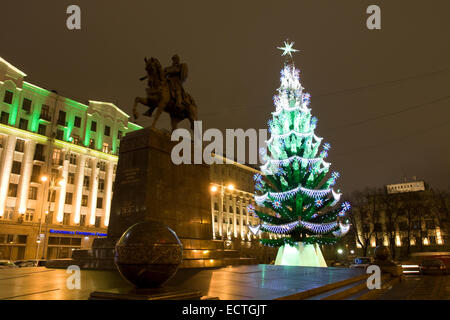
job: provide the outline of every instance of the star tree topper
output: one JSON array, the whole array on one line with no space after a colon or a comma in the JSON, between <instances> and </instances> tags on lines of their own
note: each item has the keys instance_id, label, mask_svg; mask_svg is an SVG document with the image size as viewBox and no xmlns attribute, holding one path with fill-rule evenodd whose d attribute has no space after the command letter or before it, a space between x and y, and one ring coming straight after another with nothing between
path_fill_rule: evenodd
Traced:
<instances>
[{"instance_id":1,"label":"star tree topper","mask_svg":"<svg viewBox=\"0 0 450 320\"><path fill-rule=\"evenodd\" d=\"M284 51L282 55L283 56L289 55L292 59L292 52L296 52L300 51L293 48L291 47L293 46L295 42L291 42L289 43L288 41L284 41L284 47L278 47L276 48Z\"/></svg>"}]
</instances>

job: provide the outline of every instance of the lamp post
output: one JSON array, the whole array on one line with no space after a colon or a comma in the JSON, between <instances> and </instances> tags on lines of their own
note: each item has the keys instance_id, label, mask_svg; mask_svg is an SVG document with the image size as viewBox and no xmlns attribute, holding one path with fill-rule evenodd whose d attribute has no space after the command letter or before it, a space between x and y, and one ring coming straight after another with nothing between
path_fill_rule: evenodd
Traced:
<instances>
[{"instance_id":1,"label":"lamp post","mask_svg":"<svg viewBox=\"0 0 450 320\"><path fill-rule=\"evenodd\" d=\"M45 201L47 201L47 209L45 212L45 228L43 249L42 256L43 261L46 255L46 248L48 241L47 239L48 217L51 207L51 201L54 193L57 189L65 184L65 180L61 177L51 176L50 181L48 176L44 175L40 179L44 186L42 203L41 210L40 223L39 230L39 234L37 242L38 244L36 252L36 261L37 259L40 243L40 237L42 230L43 217L44 207ZM46 191L49 190L49 195L47 199L46 195Z\"/></svg>"},{"instance_id":2,"label":"lamp post","mask_svg":"<svg viewBox=\"0 0 450 320\"><path fill-rule=\"evenodd\" d=\"M230 191L232 191L235 189L234 185L230 183L226 185L224 185L223 181L219 184L212 184L211 188L210 189L211 193L214 194L219 191L220 193L219 211L218 228L219 235L221 238L221 240L224 240L223 225L223 204L225 192L226 189ZM213 236L215 239L215 232L213 228ZM212 218L214 222L214 216L212 217ZM227 228L227 235L228 233L228 226ZM227 223L228 225L228 221L227 219ZM213 214L214 215L214 211Z\"/></svg>"}]
</instances>

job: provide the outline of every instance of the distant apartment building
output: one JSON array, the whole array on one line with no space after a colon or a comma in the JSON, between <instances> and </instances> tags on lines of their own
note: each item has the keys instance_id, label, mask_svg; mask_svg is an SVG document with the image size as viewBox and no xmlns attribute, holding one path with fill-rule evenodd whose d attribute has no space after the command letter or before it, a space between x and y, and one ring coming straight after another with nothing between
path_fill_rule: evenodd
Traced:
<instances>
[{"instance_id":1,"label":"distant apartment building","mask_svg":"<svg viewBox=\"0 0 450 320\"><path fill-rule=\"evenodd\" d=\"M397 256L403 256L407 253L426 251L447 251L450 247L450 237L440 220L442 214L434 204L433 191L427 189L424 181L415 181L386 185L386 196L378 194L372 195L365 205L353 206L352 213L360 239L367 239L369 247L374 248L379 245L390 246L391 242L389 236L393 234ZM356 241L356 247L361 249L362 245Z\"/></svg>"},{"instance_id":2,"label":"distant apartment building","mask_svg":"<svg viewBox=\"0 0 450 320\"><path fill-rule=\"evenodd\" d=\"M243 241L250 241L253 239L261 239L261 234L255 235L250 231L249 226L255 226L259 224L260 220L247 211L247 206L252 205L260 211L269 214L273 212L267 208L257 206L254 199L254 185L253 176L257 173L262 173L250 166L231 161L216 155L215 157L222 160L224 164L213 164L210 166L211 196L211 211L212 219L213 239L220 240L230 240L239 239ZM269 238L276 237L270 233Z\"/></svg>"},{"instance_id":3,"label":"distant apartment building","mask_svg":"<svg viewBox=\"0 0 450 320\"><path fill-rule=\"evenodd\" d=\"M24 81L26 74L0 57L0 259L8 259L61 258L70 257L72 249L89 248L94 237L105 235L109 220L112 191L121 137L141 127L129 121L129 116L112 103L93 101L82 103Z\"/></svg>"}]
</instances>

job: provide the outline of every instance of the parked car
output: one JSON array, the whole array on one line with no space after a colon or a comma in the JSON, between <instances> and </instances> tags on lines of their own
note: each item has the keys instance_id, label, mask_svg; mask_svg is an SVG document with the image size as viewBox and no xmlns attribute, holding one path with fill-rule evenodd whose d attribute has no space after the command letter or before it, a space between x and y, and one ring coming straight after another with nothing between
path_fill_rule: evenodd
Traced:
<instances>
[{"instance_id":1,"label":"parked car","mask_svg":"<svg viewBox=\"0 0 450 320\"><path fill-rule=\"evenodd\" d=\"M45 266L45 264L46 260L38 260L32 259L30 260L20 260L13 262L19 267L40 267Z\"/></svg>"},{"instance_id":2,"label":"parked car","mask_svg":"<svg viewBox=\"0 0 450 320\"><path fill-rule=\"evenodd\" d=\"M0 269L6 269L13 268L17 268L17 265L13 264L15 263L9 260L0 260Z\"/></svg>"},{"instance_id":3,"label":"parked car","mask_svg":"<svg viewBox=\"0 0 450 320\"><path fill-rule=\"evenodd\" d=\"M352 264L348 267L353 268L366 268L370 265L371 265L373 261L372 258L368 257L358 257L353 260L353 264Z\"/></svg>"},{"instance_id":4,"label":"parked car","mask_svg":"<svg viewBox=\"0 0 450 320\"><path fill-rule=\"evenodd\" d=\"M423 259L419 267L420 273L423 274L439 274L443 275L447 274L447 270L446 266L442 260L436 259Z\"/></svg>"}]
</instances>

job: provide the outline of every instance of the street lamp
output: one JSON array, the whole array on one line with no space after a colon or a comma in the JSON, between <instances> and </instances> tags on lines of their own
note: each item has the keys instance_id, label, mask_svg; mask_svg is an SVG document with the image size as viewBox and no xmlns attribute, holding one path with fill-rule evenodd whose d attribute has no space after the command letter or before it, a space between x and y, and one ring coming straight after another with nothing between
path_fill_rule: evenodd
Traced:
<instances>
[{"instance_id":1,"label":"street lamp","mask_svg":"<svg viewBox=\"0 0 450 320\"><path fill-rule=\"evenodd\" d=\"M219 213L219 217L218 222L219 226L218 228L219 234L221 237L223 241L224 239L223 228L222 223L223 225L223 203L224 199L225 189L227 189L230 191L234 191L235 187L232 183L228 183L225 187L225 185L223 181L219 184L213 184L210 188L211 193L215 193L219 191L219 187L220 189L220 194ZM214 211L213 209L212 216L212 220L214 224ZM213 236L215 239L215 233L213 227ZM228 226L227 228L227 237L228 235Z\"/></svg>"},{"instance_id":2,"label":"street lamp","mask_svg":"<svg viewBox=\"0 0 450 320\"><path fill-rule=\"evenodd\" d=\"M53 193L57 190L56 189L65 185L65 182L63 178L52 175L50 181L48 175L43 175L40 179L44 185L44 189L42 195L42 201L40 221L39 232L39 240L36 242L38 243L36 251L36 260L37 260L40 243L40 237L42 230L43 216L44 208L44 204L47 198L45 197L47 189L49 190L48 203L48 208L45 212L46 216L45 222L44 245L42 255L42 259L45 259L46 253L46 245L48 242L47 238L48 220L48 215L50 211L51 207L51 201L53 197Z\"/></svg>"},{"instance_id":3,"label":"street lamp","mask_svg":"<svg viewBox=\"0 0 450 320\"><path fill-rule=\"evenodd\" d=\"M343 250L342 249L338 249L337 252L338 254L342 254L343 252Z\"/></svg>"}]
</instances>

